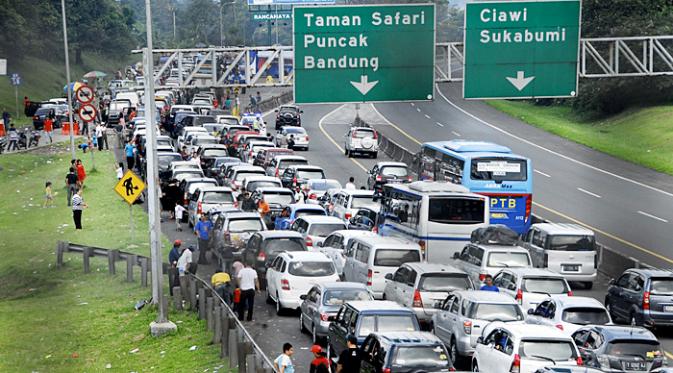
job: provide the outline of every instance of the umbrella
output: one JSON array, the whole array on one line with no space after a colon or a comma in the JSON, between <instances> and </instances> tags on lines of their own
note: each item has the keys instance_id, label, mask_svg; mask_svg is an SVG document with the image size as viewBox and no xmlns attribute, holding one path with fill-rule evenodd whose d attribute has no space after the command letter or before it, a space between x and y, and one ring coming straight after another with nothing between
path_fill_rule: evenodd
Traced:
<instances>
[{"instance_id":1,"label":"umbrella","mask_svg":"<svg viewBox=\"0 0 673 373\"><path fill-rule=\"evenodd\" d=\"M72 82L74 83L70 83L71 89L72 92L74 93L77 89L83 85L85 84L81 82ZM64 93L67 93L68 85L65 85L63 89Z\"/></svg>"},{"instance_id":2,"label":"umbrella","mask_svg":"<svg viewBox=\"0 0 673 373\"><path fill-rule=\"evenodd\" d=\"M99 71L91 71L82 76L85 78L91 78L95 79L98 78L102 78L108 75L103 72Z\"/></svg>"}]
</instances>

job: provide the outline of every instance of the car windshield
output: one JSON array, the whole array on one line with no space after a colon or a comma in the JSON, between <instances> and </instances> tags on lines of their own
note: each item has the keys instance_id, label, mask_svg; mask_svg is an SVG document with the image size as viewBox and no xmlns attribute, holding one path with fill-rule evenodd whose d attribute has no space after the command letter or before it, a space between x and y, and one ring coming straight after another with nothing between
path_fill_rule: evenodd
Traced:
<instances>
[{"instance_id":1,"label":"car windshield","mask_svg":"<svg viewBox=\"0 0 673 373\"><path fill-rule=\"evenodd\" d=\"M673 278L652 278L651 280L650 293L654 295L673 295Z\"/></svg>"},{"instance_id":2,"label":"car windshield","mask_svg":"<svg viewBox=\"0 0 673 373\"><path fill-rule=\"evenodd\" d=\"M416 262L420 261L420 254L419 250L400 250L384 249L376 250L374 261L374 266L398 267L403 264L409 262Z\"/></svg>"},{"instance_id":3,"label":"car windshield","mask_svg":"<svg viewBox=\"0 0 673 373\"><path fill-rule=\"evenodd\" d=\"M184 180L189 178L202 177L203 177L203 173L199 171L191 170L185 170L183 171L176 171L174 175L174 178L180 180L178 181Z\"/></svg>"},{"instance_id":4,"label":"car windshield","mask_svg":"<svg viewBox=\"0 0 673 373\"><path fill-rule=\"evenodd\" d=\"M308 234L313 236L326 237L335 231L340 230L346 229L345 224L327 223L317 223L311 225L309 229Z\"/></svg>"},{"instance_id":5,"label":"car windshield","mask_svg":"<svg viewBox=\"0 0 673 373\"><path fill-rule=\"evenodd\" d=\"M492 252L488 254L487 267L498 267L502 268L517 267L526 267L530 266L530 261L529 257L527 253L498 252Z\"/></svg>"},{"instance_id":6,"label":"car windshield","mask_svg":"<svg viewBox=\"0 0 673 373\"><path fill-rule=\"evenodd\" d=\"M290 193L264 193L264 197L265 201L269 204L288 205L294 203L294 196Z\"/></svg>"},{"instance_id":7,"label":"car windshield","mask_svg":"<svg viewBox=\"0 0 673 373\"><path fill-rule=\"evenodd\" d=\"M324 210L310 209L304 209L302 210L296 210L295 213L295 217L310 216L325 216L326 214Z\"/></svg>"},{"instance_id":8,"label":"car windshield","mask_svg":"<svg viewBox=\"0 0 673 373\"><path fill-rule=\"evenodd\" d=\"M595 251L595 240L594 236L586 235L563 235L561 236L552 236L550 240L548 250L565 251Z\"/></svg>"},{"instance_id":9,"label":"car windshield","mask_svg":"<svg viewBox=\"0 0 673 373\"><path fill-rule=\"evenodd\" d=\"M413 331L418 330L415 326L411 315L385 315L381 316L378 316L378 327L377 331L382 333L400 331Z\"/></svg>"},{"instance_id":10,"label":"car windshield","mask_svg":"<svg viewBox=\"0 0 673 373\"><path fill-rule=\"evenodd\" d=\"M324 179L325 177L324 172L321 170L297 170L296 177L299 179Z\"/></svg>"},{"instance_id":11,"label":"car windshield","mask_svg":"<svg viewBox=\"0 0 673 373\"><path fill-rule=\"evenodd\" d=\"M323 297L323 304L327 306L339 306L349 301L356 301L360 300L362 301L373 300L371 294L367 291L363 289L335 289L331 290L327 290Z\"/></svg>"},{"instance_id":12,"label":"car windshield","mask_svg":"<svg viewBox=\"0 0 673 373\"><path fill-rule=\"evenodd\" d=\"M205 157L223 157L228 155L228 153L226 149L205 149L201 155Z\"/></svg>"},{"instance_id":13,"label":"car windshield","mask_svg":"<svg viewBox=\"0 0 673 373\"><path fill-rule=\"evenodd\" d=\"M660 356L661 352L659 342L655 340L650 341L644 340L616 340L609 343L606 349L606 354L614 356L637 356L649 360L656 356Z\"/></svg>"},{"instance_id":14,"label":"car windshield","mask_svg":"<svg viewBox=\"0 0 673 373\"><path fill-rule=\"evenodd\" d=\"M298 109L293 107L281 107L280 111L278 112L281 114L296 114L298 113Z\"/></svg>"},{"instance_id":15,"label":"car windshield","mask_svg":"<svg viewBox=\"0 0 673 373\"><path fill-rule=\"evenodd\" d=\"M251 218L253 219L247 218L249 219L233 219L229 221L228 231L233 232L259 231L263 229L262 221L258 218Z\"/></svg>"},{"instance_id":16,"label":"car windshield","mask_svg":"<svg viewBox=\"0 0 673 373\"><path fill-rule=\"evenodd\" d=\"M436 346L427 346L401 347L397 348L393 362L393 366L401 367L405 368L428 367L446 368L450 367L447 352L444 347L438 345Z\"/></svg>"},{"instance_id":17,"label":"car windshield","mask_svg":"<svg viewBox=\"0 0 673 373\"><path fill-rule=\"evenodd\" d=\"M266 174L262 171L241 171L236 173L235 181L239 181L237 182L243 181L246 177L259 175L257 176L263 176Z\"/></svg>"},{"instance_id":18,"label":"car windshield","mask_svg":"<svg viewBox=\"0 0 673 373\"><path fill-rule=\"evenodd\" d=\"M380 174L386 176L401 177L405 177L408 175L408 171L406 167L402 166L387 166L382 168Z\"/></svg>"},{"instance_id":19,"label":"car windshield","mask_svg":"<svg viewBox=\"0 0 673 373\"><path fill-rule=\"evenodd\" d=\"M335 274L335 270L332 262L321 261L317 262L302 261L298 262L294 262L290 263L289 269L288 273L295 276L310 277L318 277L329 276Z\"/></svg>"},{"instance_id":20,"label":"car windshield","mask_svg":"<svg viewBox=\"0 0 673 373\"><path fill-rule=\"evenodd\" d=\"M289 159L285 160L281 160L278 167L281 169L285 169L293 165L304 165L308 164L308 161L304 159ZM325 177L321 177L319 178L323 178Z\"/></svg>"},{"instance_id":21,"label":"car windshield","mask_svg":"<svg viewBox=\"0 0 673 373\"><path fill-rule=\"evenodd\" d=\"M433 223L452 224L476 224L484 222L484 215L485 201L480 199L466 198L430 198L429 203L428 216L428 220Z\"/></svg>"},{"instance_id":22,"label":"car windshield","mask_svg":"<svg viewBox=\"0 0 673 373\"><path fill-rule=\"evenodd\" d=\"M285 251L306 251L303 239L298 237L296 238L276 238L268 239L264 241L264 250L268 253L273 253Z\"/></svg>"},{"instance_id":23,"label":"car windshield","mask_svg":"<svg viewBox=\"0 0 673 373\"><path fill-rule=\"evenodd\" d=\"M584 325L604 325L610 323L610 319L605 309L602 308L581 307L577 308L569 308L564 310L562 316L562 320L568 323Z\"/></svg>"},{"instance_id":24,"label":"car windshield","mask_svg":"<svg viewBox=\"0 0 673 373\"><path fill-rule=\"evenodd\" d=\"M233 203L233 196L231 192L226 192L221 191L217 192L205 192L202 201L204 203L216 204L227 203Z\"/></svg>"},{"instance_id":25,"label":"car windshield","mask_svg":"<svg viewBox=\"0 0 673 373\"><path fill-rule=\"evenodd\" d=\"M478 303L472 307L469 317L473 319L492 321L501 321L505 322L510 321L516 321L523 320L524 316L520 308L517 304L500 304Z\"/></svg>"},{"instance_id":26,"label":"car windshield","mask_svg":"<svg viewBox=\"0 0 673 373\"><path fill-rule=\"evenodd\" d=\"M378 207L379 203L373 201L373 197L369 195L365 195L367 196L353 196L351 202L351 208L356 209L362 208L365 207Z\"/></svg>"},{"instance_id":27,"label":"car windshield","mask_svg":"<svg viewBox=\"0 0 673 373\"><path fill-rule=\"evenodd\" d=\"M488 157L486 158L476 158L472 160L471 167L471 173L470 175L473 180L508 181L527 181L527 160L521 159L502 157Z\"/></svg>"},{"instance_id":28,"label":"car windshield","mask_svg":"<svg viewBox=\"0 0 673 373\"><path fill-rule=\"evenodd\" d=\"M309 187L311 190L320 191L325 191L331 189L340 189L341 185L338 181L334 180L329 180L321 179L323 180L312 181L309 183Z\"/></svg>"},{"instance_id":29,"label":"car windshield","mask_svg":"<svg viewBox=\"0 0 673 373\"><path fill-rule=\"evenodd\" d=\"M437 292L446 292L457 289L464 290L472 289L472 286L468 278L467 274L451 274L434 273L430 274L426 274L421 277L418 287L420 291Z\"/></svg>"},{"instance_id":30,"label":"car windshield","mask_svg":"<svg viewBox=\"0 0 673 373\"><path fill-rule=\"evenodd\" d=\"M536 359L545 360L538 357L541 357L557 361L565 361L577 358L575 348L571 341L532 340L522 340L520 344L519 353L521 357Z\"/></svg>"},{"instance_id":31,"label":"car windshield","mask_svg":"<svg viewBox=\"0 0 673 373\"><path fill-rule=\"evenodd\" d=\"M569 292L570 290L563 278L528 277L524 277L521 288L523 292L550 294L564 294Z\"/></svg>"}]
</instances>

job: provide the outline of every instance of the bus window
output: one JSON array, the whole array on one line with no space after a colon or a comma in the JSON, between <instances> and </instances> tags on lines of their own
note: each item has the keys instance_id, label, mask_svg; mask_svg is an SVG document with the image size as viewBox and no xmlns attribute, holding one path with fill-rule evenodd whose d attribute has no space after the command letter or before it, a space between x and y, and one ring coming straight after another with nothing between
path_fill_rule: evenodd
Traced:
<instances>
[{"instance_id":1,"label":"bus window","mask_svg":"<svg viewBox=\"0 0 673 373\"><path fill-rule=\"evenodd\" d=\"M476 199L430 198L429 205L428 220L435 223L454 224L478 224L484 222L484 201Z\"/></svg>"},{"instance_id":2,"label":"bus window","mask_svg":"<svg viewBox=\"0 0 673 373\"><path fill-rule=\"evenodd\" d=\"M481 158L473 159L471 165L471 178L474 180L511 181L527 181L527 161L524 159L517 159L502 157L500 158L490 157L488 158Z\"/></svg>"}]
</instances>

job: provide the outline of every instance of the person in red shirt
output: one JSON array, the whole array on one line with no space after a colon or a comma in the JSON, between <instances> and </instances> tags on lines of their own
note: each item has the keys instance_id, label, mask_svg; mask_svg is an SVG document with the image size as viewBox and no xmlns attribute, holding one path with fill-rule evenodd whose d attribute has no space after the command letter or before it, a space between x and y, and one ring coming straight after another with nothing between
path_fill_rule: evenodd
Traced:
<instances>
[{"instance_id":1,"label":"person in red shirt","mask_svg":"<svg viewBox=\"0 0 673 373\"><path fill-rule=\"evenodd\" d=\"M328 359L327 359L325 351L323 351L322 347L318 345L313 345L311 348L311 352L315 355L310 365L310 373L325 373L330 371L329 368L330 364Z\"/></svg>"},{"instance_id":2,"label":"person in red shirt","mask_svg":"<svg viewBox=\"0 0 673 373\"><path fill-rule=\"evenodd\" d=\"M82 188L84 184L84 181L86 177L86 173L81 160L77 158L76 163L76 170L78 178L78 183L80 188Z\"/></svg>"},{"instance_id":3,"label":"person in red shirt","mask_svg":"<svg viewBox=\"0 0 673 373\"><path fill-rule=\"evenodd\" d=\"M51 117L52 116L47 115L44 120L44 130L47 136L49 137L50 143L53 143L52 133L53 131L53 121Z\"/></svg>"},{"instance_id":4,"label":"person in red shirt","mask_svg":"<svg viewBox=\"0 0 673 373\"><path fill-rule=\"evenodd\" d=\"M136 116L137 114L135 109L132 109L130 113L128 119L129 117L128 121L132 121Z\"/></svg>"}]
</instances>

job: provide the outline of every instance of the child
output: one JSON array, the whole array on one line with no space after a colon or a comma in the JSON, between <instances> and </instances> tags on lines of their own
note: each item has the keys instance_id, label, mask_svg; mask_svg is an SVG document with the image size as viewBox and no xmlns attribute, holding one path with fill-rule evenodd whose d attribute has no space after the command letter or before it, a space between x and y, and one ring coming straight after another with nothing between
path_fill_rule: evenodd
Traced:
<instances>
[{"instance_id":1,"label":"child","mask_svg":"<svg viewBox=\"0 0 673 373\"><path fill-rule=\"evenodd\" d=\"M116 175L118 180L120 180L122 179L124 174L123 171L123 163L118 163L118 167L116 169Z\"/></svg>"},{"instance_id":2,"label":"child","mask_svg":"<svg viewBox=\"0 0 673 373\"><path fill-rule=\"evenodd\" d=\"M174 211L175 218L176 224L176 230L178 231L182 231L181 224L181 222L183 218L183 214L186 210L180 203L176 203L176 205Z\"/></svg>"},{"instance_id":3,"label":"child","mask_svg":"<svg viewBox=\"0 0 673 373\"><path fill-rule=\"evenodd\" d=\"M43 208L49 207L53 207L53 202L52 183L48 180L45 185L45 202L44 200Z\"/></svg>"}]
</instances>

